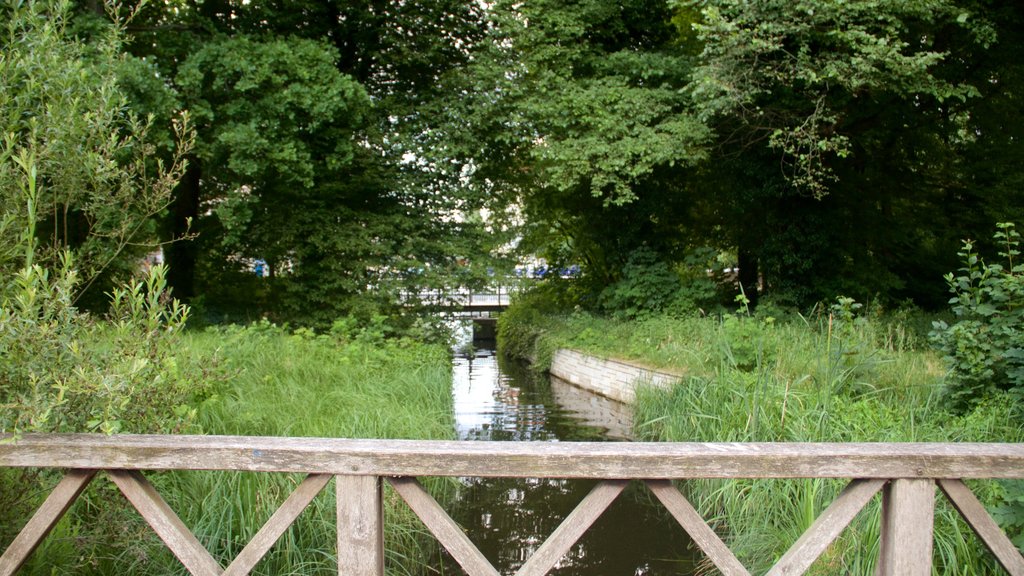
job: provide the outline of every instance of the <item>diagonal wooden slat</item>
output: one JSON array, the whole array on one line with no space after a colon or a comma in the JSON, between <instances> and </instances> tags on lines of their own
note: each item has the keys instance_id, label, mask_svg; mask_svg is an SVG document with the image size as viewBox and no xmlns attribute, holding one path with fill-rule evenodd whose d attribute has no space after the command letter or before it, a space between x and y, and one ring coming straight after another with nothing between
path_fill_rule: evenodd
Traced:
<instances>
[{"instance_id":1,"label":"diagonal wooden slat","mask_svg":"<svg viewBox=\"0 0 1024 576\"><path fill-rule=\"evenodd\" d=\"M135 470L107 470L108 475L140 514L154 530L169 549L193 576L219 576L222 571L221 567L139 471Z\"/></svg>"},{"instance_id":2,"label":"diagonal wooden slat","mask_svg":"<svg viewBox=\"0 0 1024 576\"><path fill-rule=\"evenodd\" d=\"M951 479L939 479L938 484L947 497L993 554L1004 569L1012 576L1024 576L1024 557L993 519L970 489L961 480Z\"/></svg>"},{"instance_id":3,"label":"diagonal wooden slat","mask_svg":"<svg viewBox=\"0 0 1024 576\"><path fill-rule=\"evenodd\" d=\"M11 576L19 570L42 541L59 521L96 474L95 470L76 469L68 471L28 522L0 557L0 576Z\"/></svg>"},{"instance_id":4,"label":"diagonal wooden slat","mask_svg":"<svg viewBox=\"0 0 1024 576\"><path fill-rule=\"evenodd\" d=\"M554 566L619 495L628 484L629 480L609 480L600 482L566 518L552 534L522 566L516 573L516 576L542 576L548 573Z\"/></svg>"},{"instance_id":5,"label":"diagonal wooden slat","mask_svg":"<svg viewBox=\"0 0 1024 576\"><path fill-rule=\"evenodd\" d=\"M716 568L725 576L750 576L749 572L739 561L728 547L709 526L683 495L667 480L646 480L646 485L685 530L693 541L713 563Z\"/></svg>"},{"instance_id":6,"label":"diagonal wooden slat","mask_svg":"<svg viewBox=\"0 0 1024 576\"><path fill-rule=\"evenodd\" d=\"M384 527L382 482L379 476L336 476L337 535L338 575L345 576L356 574L360 576L384 576Z\"/></svg>"},{"instance_id":7,"label":"diagonal wooden slat","mask_svg":"<svg viewBox=\"0 0 1024 576\"><path fill-rule=\"evenodd\" d=\"M500 576L498 572L469 539L462 530L423 488L415 478L409 477L388 478L389 482L445 548L466 572L470 576Z\"/></svg>"},{"instance_id":8,"label":"diagonal wooden slat","mask_svg":"<svg viewBox=\"0 0 1024 576\"><path fill-rule=\"evenodd\" d=\"M886 484L884 479L873 479L869 480L853 480L792 546L765 576L790 576L803 574L840 534L871 499Z\"/></svg>"},{"instance_id":9,"label":"diagonal wooden slat","mask_svg":"<svg viewBox=\"0 0 1024 576\"><path fill-rule=\"evenodd\" d=\"M329 482L332 476L323 474L309 474L288 497L224 571L223 576L244 576L248 574L292 524L301 513Z\"/></svg>"}]
</instances>

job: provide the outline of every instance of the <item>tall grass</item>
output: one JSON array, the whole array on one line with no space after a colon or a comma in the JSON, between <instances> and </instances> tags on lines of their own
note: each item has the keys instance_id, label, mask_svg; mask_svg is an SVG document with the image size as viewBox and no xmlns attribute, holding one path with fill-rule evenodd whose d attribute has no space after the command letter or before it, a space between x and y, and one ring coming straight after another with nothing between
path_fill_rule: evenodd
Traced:
<instances>
[{"instance_id":1,"label":"tall grass","mask_svg":"<svg viewBox=\"0 0 1024 576\"><path fill-rule=\"evenodd\" d=\"M405 341L341 341L305 332L292 334L280 328L266 324L243 328L225 328L191 333L179 355L196 358L218 358L228 376L198 409L196 432L211 434L366 438L452 438L454 433L450 360L446 349ZM147 475L158 490L209 551L226 566L302 480L301 475L223 472L173 472ZM83 561L74 554L75 521L63 522L26 574L186 574L141 521L131 521L135 511L125 509L118 522L119 529L136 532L136 545ZM332 483L316 498L252 573L270 576L337 574L335 493ZM387 569L390 574L420 574L432 547L417 519L392 491L385 491ZM449 485L438 481L428 487L443 493ZM91 506L90 499L79 506Z\"/></svg>"},{"instance_id":2,"label":"tall grass","mask_svg":"<svg viewBox=\"0 0 1024 576\"><path fill-rule=\"evenodd\" d=\"M216 347L229 362L228 369L237 372L226 391L201 411L200 423L205 433L224 434L366 438L452 438L454 428L451 398L451 366L445 349L406 342L352 342L342 345L327 337L306 334L290 335L279 329L265 327L202 333L194 337L193 346L201 350ZM232 558L257 531L262 522L302 479L290 474L173 474L174 494L204 494L200 502L189 500L194 529L213 551ZM327 489L260 565L260 574L336 574L334 491ZM423 541L415 518L390 490L386 494L387 567L391 573L412 573L421 559Z\"/></svg>"},{"instance_id":3,"label":"tall grass","mask_svg":"<svg viewBox=\"0 0 1024 576\"><path fill-rule=\"evenodd\" d=\"M964 415L946 410L943 362L905 318L857 317L853 303L847 300L832 308L785 320L729 314L719 318L657 318L628 324L582 314L557 319L547 318L533 345L544 350L568 346L605 357L615 357L682 373L681 383L669 389L640 389L635 410L635 434L645 440L722 442L801 441L857 442L940 441L1018 442L1024 439L1019 416L1014 414L1012 402L991 401ZM754 574L767 570L837 495L845 482L821 479L779 480L688 481L684 488L692 501ZM956 575L999 573L987 552L951 507L940 501L936 515L935 573ZM814 566L812 574L873 574L879 539L879 505L876 499ZM1002 486L995 482L977 482L973 486L983 501L997 501Z\"/></svg>"}]
</instances>

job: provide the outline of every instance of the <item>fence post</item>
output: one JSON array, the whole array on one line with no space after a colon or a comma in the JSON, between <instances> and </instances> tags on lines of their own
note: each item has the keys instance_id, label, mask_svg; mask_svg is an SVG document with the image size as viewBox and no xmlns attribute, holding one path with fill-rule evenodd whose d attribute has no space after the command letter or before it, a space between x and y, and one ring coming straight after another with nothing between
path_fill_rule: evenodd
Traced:
<instances>
[{"instance_id":1,"label":"fence post","mask_svg":"<svg viewBox=\"0 0 1024 576\"><path fill-rule=\"evenodd\" d=\"M376 476L335 476L336 489L338 576L384 576L384 552L382 486L381 479Z\"/></svg>"},{"instance_id":2,"label":"fence post","mask_svg":"<svg viewBox=\"0 0 1024 576\"><path fill-rule=\"evenodd\" d=\"M875 576L931 576L935 495L935 482L930 479L894 479L883 489L880 552Z\"/></svg>"}]
</instances>

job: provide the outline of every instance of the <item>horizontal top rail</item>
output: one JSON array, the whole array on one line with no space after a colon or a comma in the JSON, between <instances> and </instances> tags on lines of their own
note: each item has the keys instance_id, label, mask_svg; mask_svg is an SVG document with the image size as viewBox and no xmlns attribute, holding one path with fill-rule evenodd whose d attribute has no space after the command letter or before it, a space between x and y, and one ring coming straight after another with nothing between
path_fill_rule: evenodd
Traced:
<instances>
[{"instance_id":1,"label":"horizontal top rail","mask_svg":"<svg viewBox=\"0 0 1024 576\"><path fill-rule=\"evenodd\" d=\"M628 443L440 441L177 435L26 434L14 442L10 436L0 436L0 466L87 469L193 470L225 470L271 472L297 472L340 475L594 478L598 479L777 478L1024 478L1024 444L966 443Z\"/></svg>"}]
</instances>

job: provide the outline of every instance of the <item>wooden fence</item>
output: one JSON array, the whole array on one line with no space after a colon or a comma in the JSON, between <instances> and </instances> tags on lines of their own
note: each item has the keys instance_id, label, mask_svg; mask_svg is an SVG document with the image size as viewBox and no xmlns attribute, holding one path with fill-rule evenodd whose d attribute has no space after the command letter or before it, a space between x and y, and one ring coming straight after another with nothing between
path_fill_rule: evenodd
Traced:
<instances>
[{"instance_id":1,"label":"wooden fence","mask_svg":"<svg viewBox=\"0 0 1024 576\"><path fill-rule=\"evenodd\" d=\"M937 485L1011 576L1024 576L1024 559L962 480L977 478L1024 478L1024 444L996 444L511 443L205 436L27 435L15 442L0 437L0 467L66 468L65 476L0 558L0 576L13 575L100 470L113 481L192 575L246 575L333 477L337 494L337 536L339 575L381 576L384 572L382 485L385 481L394 488L468 574L495 576L497 571L417 481L420 476L592 478L601 481L516 573L520 576L547 574L632 479L643 481L723 575L749 575L747 570L670 481L697 478L849 478L851 482L767 574L774 576L803 574L877 492L882 494L882 538L877 575L931 576L932 528ZM307 473L306 477L226 569L216 561L147 481L142 470L212 470Z\"/></svg>"}]
</instances>

